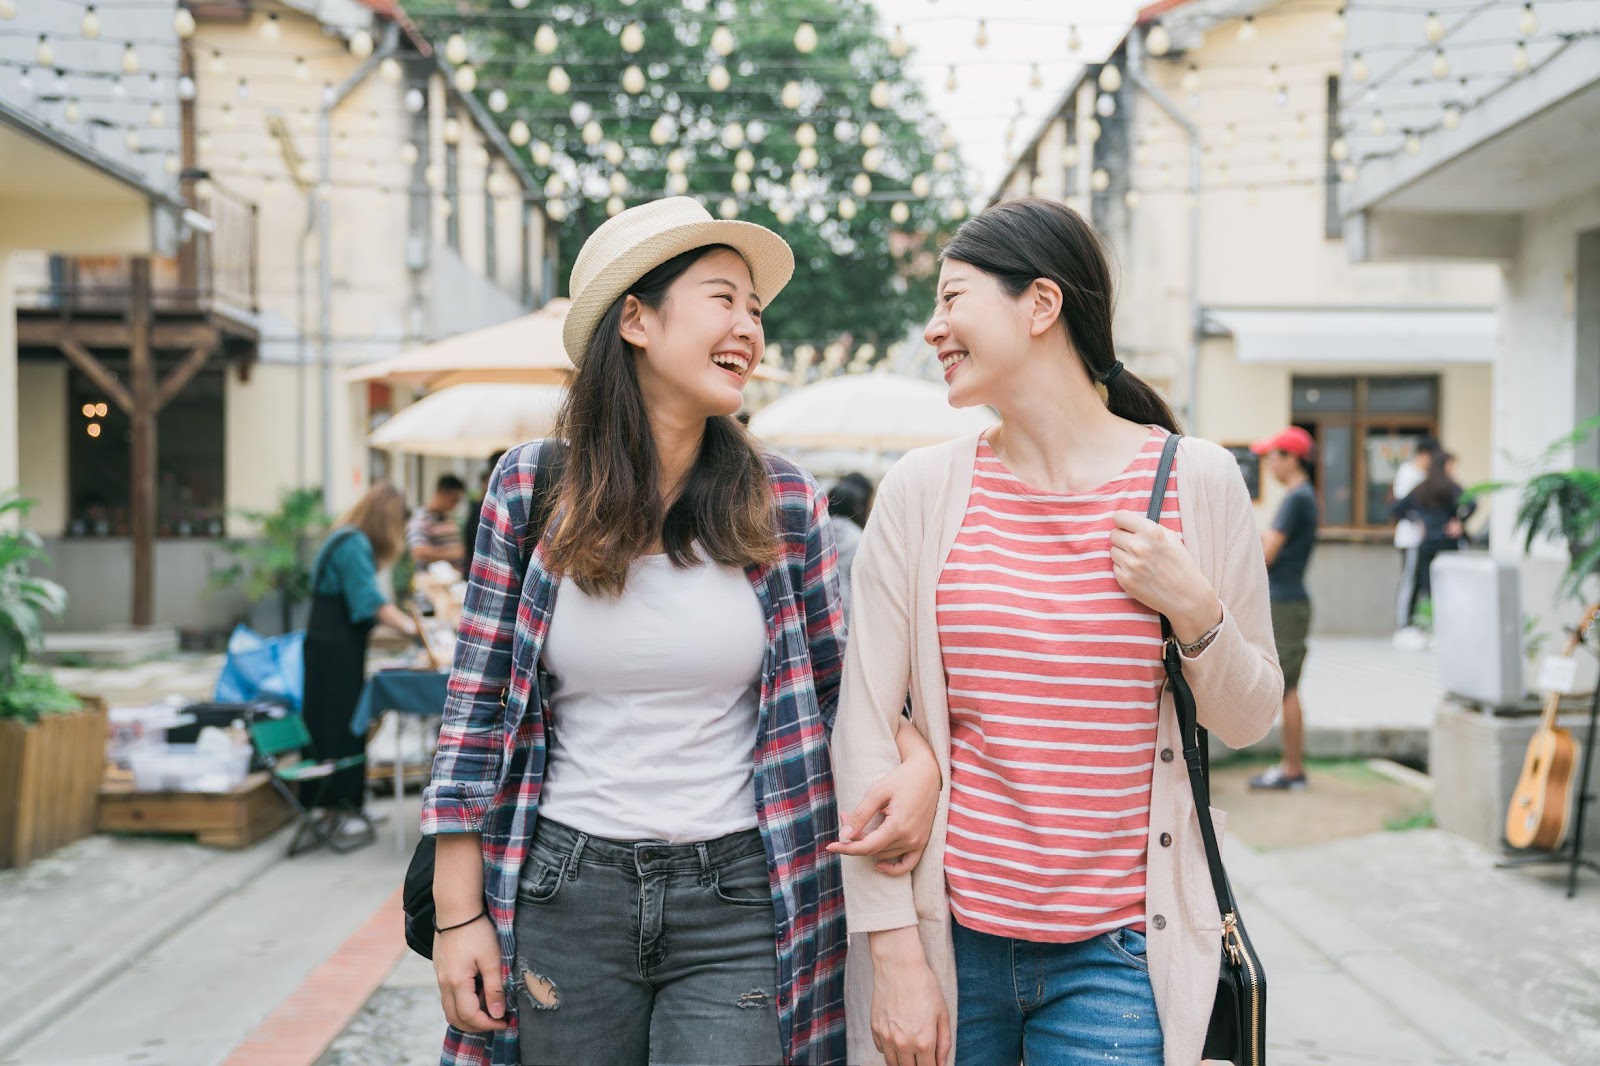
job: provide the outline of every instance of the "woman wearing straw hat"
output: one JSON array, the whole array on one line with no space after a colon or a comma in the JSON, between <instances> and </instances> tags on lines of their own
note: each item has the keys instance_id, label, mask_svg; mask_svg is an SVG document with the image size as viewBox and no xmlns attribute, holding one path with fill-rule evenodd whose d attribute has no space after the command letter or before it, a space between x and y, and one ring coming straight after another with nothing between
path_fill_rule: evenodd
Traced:
<instances>
[{"instance_id":1,"label":"woman wearing straw hat","mask_svg":"<svg viewBox=\"0 0 1600 1066\"><path fill-rule=\"evenodd\" d=\"M760 449L733 417L763 349L762 311L793 274L792 252L777 234L748 223L715 220L692 198L671 198L633 208L604 223L585 244L573 269L564 344L577 369L554 441L526 443L503 456L486 493L423 830L437 835L435 963L448 1022L444 1063L831 1063L845 1060L843 993L845 933L838 861L826 848L839 829L827 745L840 682L844 628L825 501L809 475ZM907 725L905 766L882 785L891 812L879 837L885 868L908 868L920 851L940 779L929 749ZM535 485L550 486L549 520L536 532Z\"/></svg>"}]
</instances>

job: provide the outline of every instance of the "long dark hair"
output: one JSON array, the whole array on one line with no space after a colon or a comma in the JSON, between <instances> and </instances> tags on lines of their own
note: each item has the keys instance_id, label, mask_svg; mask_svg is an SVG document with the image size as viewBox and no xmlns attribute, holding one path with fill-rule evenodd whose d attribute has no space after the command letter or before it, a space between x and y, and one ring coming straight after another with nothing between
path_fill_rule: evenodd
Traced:
<instances>
[{"instance_id":1,"label":"long dark hair","mask_svg":"<svg viewBox=\"0 0 1600 1066\"><path fill-rule=\"evenodd\" d=\"M1416 506L1432 511L1447 512L1456 508L1463 490L1447 473L1447 457L1443 451L1435 451L1425 478L1414 491L1413 500Z\"/></svg>"},{"instance_id":2,"label":"long dark hair","mask_svg":"<svg viewBox=\"0 0 1600 1066\"><path fill-rule=\"evenodd\" d=\"M1058 202L1029 196L992 206L965 222L942 250L940 258L966 263L996 278L1008 296L1018 297L1037 279L1048 278L1060 287L1064 298L1060 317L1073 348L1092 381L1101 383L1117 359L1113 337L1114 291L1110 267L1099 235L1078 213ZM1135 423L1160 425L1172 432L1181 432L1169 405L1147 384L1125 368L1107 385L1110 412Z\"/></svg>"},{"instance_id":3,"label":"long dark hair","mask_svg":"<svg viewBox=\"0 0 1600 1066\"><path fill-rule=\"evenodd\" d=\"M869 479L860 473L846 473L829 491L827 499L830 516L847 518L859 527L864 528L867 521L874 489Z\"/></svg>"},{"instance_id":4,"label":"long dark hair","mask_svg":"<svg viewBox=\"0 0 1600 1066\"><path fill-rule=\"evenodd\" d=\"M623 307L629 294L656 311L662 308L671 285L704 255L725 246L709 246L685 252L651 270L612 304L593 335L557 421L555 435L569 442L569 450L558 498L563 517L544 550L552 572L572 578L585 593L618 596L624 591L630 566L659 538L676 567L692 566L701 552L717 563L741 568L771 562L778 557L773 502L766 465L755 441L732 415L708 418L700 450L680 495L663 514L660 462L637 374L637 350L620 336Z\"/></svg>"}]
</instances>

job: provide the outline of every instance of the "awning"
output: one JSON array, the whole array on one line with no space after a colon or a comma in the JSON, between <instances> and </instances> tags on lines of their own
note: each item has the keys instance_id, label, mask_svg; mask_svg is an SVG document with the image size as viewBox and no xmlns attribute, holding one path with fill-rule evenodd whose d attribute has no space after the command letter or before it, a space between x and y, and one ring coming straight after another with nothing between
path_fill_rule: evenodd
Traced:
<instances>
[{"instance_id":1,"label":"awning","mask_svg":"<svg viewBox=\"0 0 1600 1066\"><path fill-rule=\"evenodd\" d=\"M1496 313L1490 309L1245 309L1207 308L1204 313L1207 332L1233 336L1240 362L1307 363L1380 363L1384 364L1491 363L1498 347Z\"/></svg>"}]
</instances>

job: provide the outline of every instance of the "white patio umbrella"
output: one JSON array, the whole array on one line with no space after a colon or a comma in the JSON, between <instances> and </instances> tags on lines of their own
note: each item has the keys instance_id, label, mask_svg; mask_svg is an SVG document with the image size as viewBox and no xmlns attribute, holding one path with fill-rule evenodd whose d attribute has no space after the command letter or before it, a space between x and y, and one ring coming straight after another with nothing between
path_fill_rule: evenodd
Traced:
<instances>
[{"instance_id":1,"label":"white patio umbrella","mask_svg":"<svg viewBox=\"0 0 1600 1066\"><path fill-rule=\"evenodd\" d=\"M397 412L368 437L372 447L420 455L477 458L550 434L567 391L561 386L508 384L461 384L442 389Z\"/></svg>"},{"instance_id":2,"label":"white patio umbrella","mask_svg":"<svg viewBox=\"0 0 1600 1066\"><path fill-rule=\"evenodd\" d=\"M944 385L888 373L878 372L827 379L789 392L756 414L749 425L753 433L774 446L791 448L861 450L879 453L896 452L937 443L982 430L999 421L988 408L954 409L948 404Z\"/></svg>"}]
</instances>

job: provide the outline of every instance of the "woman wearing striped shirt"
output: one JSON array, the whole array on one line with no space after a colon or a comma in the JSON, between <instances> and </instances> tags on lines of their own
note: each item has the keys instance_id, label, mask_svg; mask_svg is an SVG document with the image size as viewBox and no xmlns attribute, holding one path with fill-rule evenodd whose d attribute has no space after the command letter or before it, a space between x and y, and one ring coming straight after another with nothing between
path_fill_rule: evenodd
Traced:
<instances>
[{"instance_id":1,"label":"woman wearing striped shirt","mask_svg":"<svg viewBox=\"0 0 1600 1066\"><path fill-rule=\"evenodd\" d=\"M851 807L895 759L895 715L907 695L947 774L929 845L908 887L855 856L845 860L847 918L872 964L854 970L851 1062L872 1058L865 1034L894 1066L942 1066L951 1046L959 1064L1077 1066L1112 1056L1131 1066L1196 1066L1216 985L1221 930L1170 700L1163 692L1161 615L1169 618L1206 726L1235 746L1259 739L1274 719L1283 684L1273 650L1261 547L1243 482L1229 453L1202 440L1181 440L1156 522L1146 517L1164 444L1178 426L1166 404L1114 357L1111 274L1094 231L1066 206L1030 198L993 207L965 224L944 251L935 312L924 335L941 356L953 406L992 405L1002 423L984 435L909 454L884 481L855 566L855 615L833 748L840 801Z\"/></svg>"}]
</instances>

